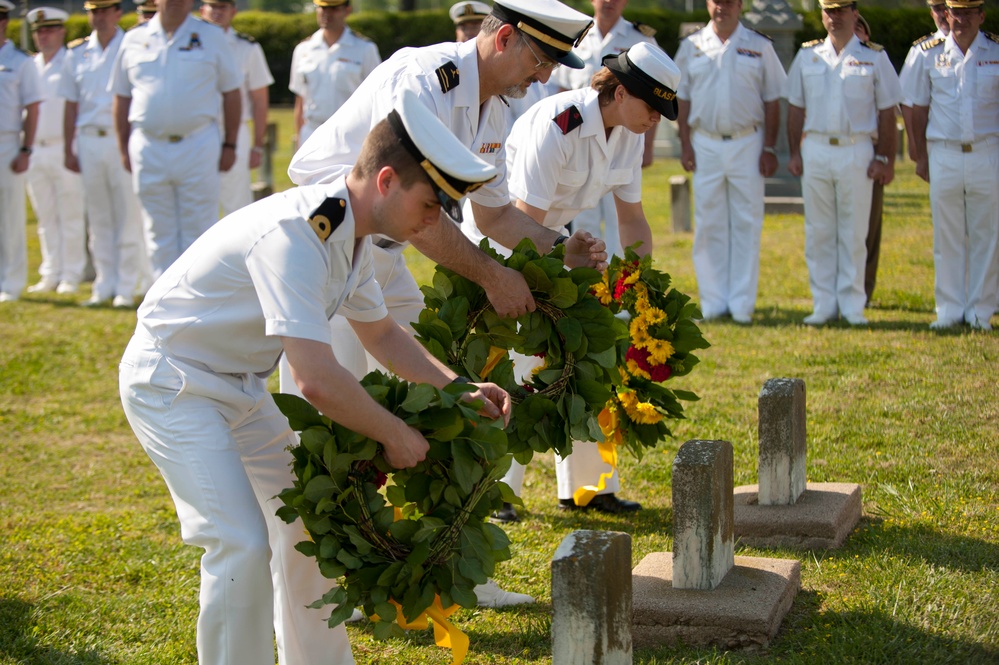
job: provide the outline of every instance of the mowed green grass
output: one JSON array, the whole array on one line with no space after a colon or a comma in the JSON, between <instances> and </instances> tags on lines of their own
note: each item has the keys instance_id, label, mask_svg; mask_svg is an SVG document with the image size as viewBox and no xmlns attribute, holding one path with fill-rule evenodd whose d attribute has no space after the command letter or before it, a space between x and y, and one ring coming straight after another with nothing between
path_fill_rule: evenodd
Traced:
<instances>
[{"instance_id":1,"label":"mowed green grass","mask_svg":"<svg viewBox=\"0 0 999 665\"><path fill-rule=\"evenodd\" d=\"M561 539L578 528L629 532L635 565L650 552L671 551L671 464L680 443L694 438L730 440L735 449L735 484L756 483L757 395L768 377L799 377L807 383L808 475L811 482L851 482L863 485L864 519L839 551L766 551L737 547L738 555L798 558L802 565L802 587L777 636L766 650L742 653L678 647L635 652L635 663L998 663L999 652L999 335L961 330L939 333L927 329L933 317L932 229L924 185L906 164L888 190L881 270L867 329L836 324L814 330L799 323L810 310L801 216L768 216L763 233L760 297L754 326L720 322L703 325L712 347L700 354L702 364L676 384L702 396L674 428L675 435L639 462L622 460L623 495L646 506L639 514L622 518L557 511L553 459L542 455L527 469L524 522L507 527L515 554L496 574L502 586L535 595L537 605L502 610L461 610L453 618L472 640L467 663L550 663L550 560ZM0 665L47 663L153 664L194 663L200 552L181 543L172 502L155 468L136 444L118 402L116 364L135 324L134 312L76 307L88 294L29 296L0 308L0 622ZM657 265L673 275L678 288L697 296L691 258L692 234L671 234L667 177L680 171L673 160L663 160L645 173L645 202L655 236ZM434 646L430 631L414 631L404 640L378 643L364 623L348 628L358 663L449 663L450 653ZM282 148L276 156L279 189L288 185L282 171L290 155L288 111L276 111ZM415 255L411 264L419 280L429 280L433 266ZM33 271L39 260L34 224L28 230Z\"/></svg>"}]
</instances>

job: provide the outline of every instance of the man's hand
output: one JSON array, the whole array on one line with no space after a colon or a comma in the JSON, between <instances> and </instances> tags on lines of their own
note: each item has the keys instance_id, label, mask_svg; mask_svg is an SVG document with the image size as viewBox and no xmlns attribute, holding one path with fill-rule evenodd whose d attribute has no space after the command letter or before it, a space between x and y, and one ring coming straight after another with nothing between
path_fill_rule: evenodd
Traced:
<instances>
[{"instance_id":1,"label":"man's hand","mask_svg":"<svg viewBox=\"0 0 999 665\"><path fill-rule=\"evenodd\" d=\"M389 440L380 441L384 449L384 459L394 468L400 469L412 467L425 458L430 445L419 431L411 427L400 428L400 437Z\"/></svg>"},{"instance_id":2,"label":"man's hand","mask_svg":"<svg viewBox=\"0 0 999 665\"><path fill-rule=\"evenodd\" d=\"M78 157L73 151L66 151L64 154L64 167L68 170L75 173L81 173Z\"/></svg>"},{"instance_id":3,"label":"man's hand","mask_svg":"<svg viewBox=\"0 0 999 665\"><path fill-rule=\"evenodd\" d=\"M928 156L925 155L916 160L916 174L922 179L928 183L930 182L930 178L928 166Z\"/></svg>"},{"instance_id":4,"label":"man's hand","mask_svg":"<svg viewBox=\"0 0 999 665\"><path fill-rule=\"evenodd\" d=\"M219 171L223 173L229 171L235 163L236 155L235 148L230 146L223 146L221 152L219 163Z\"/></svg>"},{"instance_id":5,"label":"man's hand","mask_svg":"<svg viewBox=\"0 0 999 665\"><path fill-rule=\"evenodd\" d=\"M30 157L28 153L21 151L17 155L12 161L10 165L11 171L16 174L24 173L28 170Z\"/></svg>"},{"instance_id":6,"label":"man's hand","mask_svg":"<svg viewBox=\"0 0 999 665\"><path fill-rule=\"evenodd\" d=\"M778 167L778 160L776 155L768 151L763 151L760 156L759 163L759 171L762 176L766 178L773 176L776 172Z\"/></svg>"},{"instance_id":7,"label":"man's hand","mask_svg":"<svg viewBox=\"0 0 999 665\"><path fill-rule=\"evenodd\" d=\"M130 173L132 172L130 160L127 150L120 153L120 157L122 165L126 172Z\"/></svg>"},{"instance_id":8,"label":"man's hand","mask_svg":"<svg viewBox=\"0 0 999 665\"><path fill-rule=\"evenodd\" d=\"M263 149L255 147L251 151L249 157L249 165L251 169L255 169L260 167L262 160Z\"/></svg>"},{"instance_id":9,"label":"man's hand","mask_svg":"<svg viewBox=\"0 0 999 665\"><path fill-rule=\"evenodd\" d=\"M884 185L890 184L894 176L893 167L890 162L886 164L875 159L870 162L867 172L867 176L874 181Z\"/></svg>"},{"instance_id":10,"label":"man's hand","mask_svg":"<svg viewBox=\"0 0 999 665\"><path fill-rule=\"evenodd\" d=\"M696 171L696 157L692 146L689 141L682 144L681 155L681 164L685 171L690 172Z\"/></svg>"},{"instance_id":11,"label":"man's hand","mask_svg":"<svg viewBox=\"0 0 999 665\"><path fill-rule=\"evenodd\" d=\"M791 155L787 168L790 174L796 177L800 177L803 172L803 166L801 154Z\"/></svg>"},{"instance_id":12,"label":"man's hand","mask_svg":"<svg viewBox=\"0 0 999 665\"><path fill-rule=\"evenodd\" d=\"M492 383L476 383L471 384L479 389L474 392L463 394L464 401L480 400L483 405L479 412L480 414L494 420L502 416L504 427L508 426L512 407L509 394L497 385Z\"/></svg>"},{"instance_id":13,"label":"man's hand","mask_svg":"<svg viewBox=\"0 0 999 665\"><path fill-rule=\"evenodd\" d=\"M607 268L607 259L606 246L603 240L595 237L585 231L576 231L565 243L566 249L564 263L568 268L585 267L590 267L601 271Z\"/></svg>"},{"instance_id":14,"label":"man's hand","mask_svg":"<svg viewBox=\"0 0 999 665\"><path fill-rule=\"evenodd\" d=\"M515 318L535 310L536 304L533 296L522 274L515 270L497 264L496 278L486 280L482 283L485 293L498 316L505 318Z\"/></svg>"}]
</instances>

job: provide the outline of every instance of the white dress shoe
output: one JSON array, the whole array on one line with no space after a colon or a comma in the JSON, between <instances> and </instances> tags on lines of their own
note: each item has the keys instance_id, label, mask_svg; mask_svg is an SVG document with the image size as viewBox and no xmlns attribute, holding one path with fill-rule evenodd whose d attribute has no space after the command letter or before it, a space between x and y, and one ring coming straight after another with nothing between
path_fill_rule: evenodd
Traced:
<instances>
[{"instance_id":1,"label":"white dress shoe","mask_svg":"<svg viewBox=\"0 0 999 665\"><path fill-rule=\"evenodd\" d=\"M969 324L972 329L984 331L991 331L992 327L989 321L975 318L977 319Z\"/></svg>"},{"instance_id":2,"label":"white dress shoe","mask_svg":"<svg viewBox=\"0 0 999 665\"><path fill-rule=\"evenodd\" d=\"M935 330L943 330L951 328L963 322L959 319L953 319L949 320L943 319L939 319L929 324L930 329Z\"/></svg>"},{"instance_id":3,"label":"white dress shoe","mask_svg":"<svg viewBox=\"0 0 999 665\"><path fill-rule=\"evenodd\" d=\"M57 289L58 282L43 279L35 284L28 287L27 290L28 293L40 293L51 292Z\"/></svg>"},{"instance_id":4,"label":"white dress shoe","mask_svg":"<svg viewBox=\"0 0 999 665\"><path fill-rule=\"evenodd\" d=\"M820 326L826 324L831 320L832 316L814 313L803 318L803 324L811 326Z\"/></svg>"},{"instance_id":5,"label":"white dress shoe","mask_svg":"<svg viewBox=\"0 0 999 665\"><path fill-rule=\"evenodd\" d=\"M869 321L861 314L852 314L850 315L844 315L844 317L850 325L856 326L860 326L867 325Z\"/></svg>"},{"instance_id":6,"label":"white dress shoe","mask_svg":"<svg viewBox=\"0 0 999 665\"><path fill-rule=\"evenodd\" d=\"M744 325L748 325L752 323L752 315L742 314L732 314L732 320L736 323Z\"/></svg>"},{"instance_id":7,"label":"white dress shoe","mask_svg":"<svg viewBox=\"0 0 999 665\"><path fill-rule=\"evenodd\" d=\"M118 295L114 297L112 302L112 306L119 309L130 308L135 307L134 298L122 295Z\"/></svg>"},{"instance_id":8,"label":"white dress shoe","mask_svg":"<svg viewBox=\"0 0 999 665\"><path fill-rule=\"evenodd\" d=\"M534 598L530 595L506 591L500 588L494 580L490 579L484 584L478 585L473 590L477 597L477 606L482 607L496 608L526 604L531 604L535 602Z\"/></svg>"},{"instance_id":9,"label":"white dress shoe","mask_svg":"<svg viewBox=\"0 0 999 665\"><path fill-rule=\"evenodd\" d=\"M61 281L56 288L56 293L65 295L66 294L72 294L77 293L78 289L78 285L76 283L65 281Z\"/></svg>"},{"instance_id":10,"label":"white dress shoe","mask_svg":"<svg viewBox=\"0 0 999 665\"><path fill-rule=\"evenodd\" d=\"M18 300L20 296L7 292L0 292L0 302L13 302Z\"/></svg>"},{"instance_id":11,"label":"white dress shoe","mask_svg":"<svg viewBox=\"0 0 999 665\"><path fill-rule=\"evenodd\" d=\"M101 306L108 302L108 298L102 298L97 295L93 295L89 298L80 304L85 307L96 307Z\"/></svg>"},{"instance_id":12,"label":"white dress shoe","mask_svg":"<svg viewBox=\"0 0 999 665\"><path fill-rule=\"evenodd\" d=\"M351 617L345 620L345 623L355 623L359 622L364 619L364 615L358 608L354 608Z\"/></svg>"}]
</instances>

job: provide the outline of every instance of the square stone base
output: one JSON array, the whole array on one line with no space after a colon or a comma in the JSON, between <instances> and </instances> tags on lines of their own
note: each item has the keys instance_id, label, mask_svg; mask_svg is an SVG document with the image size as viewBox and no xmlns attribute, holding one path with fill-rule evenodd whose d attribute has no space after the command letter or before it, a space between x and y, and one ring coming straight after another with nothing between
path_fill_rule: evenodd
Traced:
<instances>
[{"instance_id":1,"label":"square stone base","mask_svg":"<svg viewBox=\"0 0 999 665\"><path fill-rule=\"evenodd\" d=\"M800 561L736 556L734 566L714 590L675 589L672 585L672 552L647 555L633 571L633 602L632 631L633 643L636 648L660 646L681 643L693 646L714 646L725 649L766 646L776 633L800 586Z\"/></svg>"},{"instance_id":2,"label":"square stone base","mask_svg":"<svg viewBox=\"0 0 999 665\"><path fill-rule=\"evenodd\" d=\"M808 483L805 490L793 505L758 505L758 484L734 488L734 534L738 545L762 548L781 547L812 549L834 549L840 547L862 516L861 485L849 483Z\"/></svg>"}]
</instances>

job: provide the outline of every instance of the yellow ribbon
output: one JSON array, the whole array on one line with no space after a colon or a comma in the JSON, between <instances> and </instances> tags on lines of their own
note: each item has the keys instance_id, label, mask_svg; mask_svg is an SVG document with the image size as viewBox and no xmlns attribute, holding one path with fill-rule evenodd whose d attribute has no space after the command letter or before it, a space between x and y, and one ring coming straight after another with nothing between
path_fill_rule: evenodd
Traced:
<instances>
[{"instance_id":1,"label":"yellow ribbon","mask_svg":"<svg viewBox=\"0 0 999 665\"><path fill-rule=\"evenodd\" d=\"M424 630L428 628L428 617L434 621L434 634L435 642L439 647L452 649L452 665L460 665L466 656L469 648L469 638L459 629L448 621L448 617L461 607L456 604L446 609L441 606L440 595L436 595L432 605L411 622L406 621L400 604L393 600L389 600L397 609L397 624L405 630L415 629Z\"/></svg>"},{"instance_id":2,"label":"yellow ribbon","mask_svg":"<svg viewBox=\"0 0 999 665\"><path fill-rule=\"evenodd\" d=\"M480 373L481 378L485 380L489 374L507 354L507 349L501 348L502 347L491 346L487 359Z\"/></svg>"},{"instance_id":3,"label":"yellow ribbon","mask_svg":"<svg viewBox=\"0 0 999 665\"><path fill-rule=\"evenodd\" d=\"M615 472L618 464L617 446L622 440L622 435L618 427L618 415L616 409L605 407L598 416L598 422L605 437L605 441L598 443L598 451L603 462L611 466L611 471L600 475L597 486L587 485L578 488L573 494L574 503L578 506L586 506L598 494L606 488L606 484L611 478Z\"/></svg>"}]
</instances>

